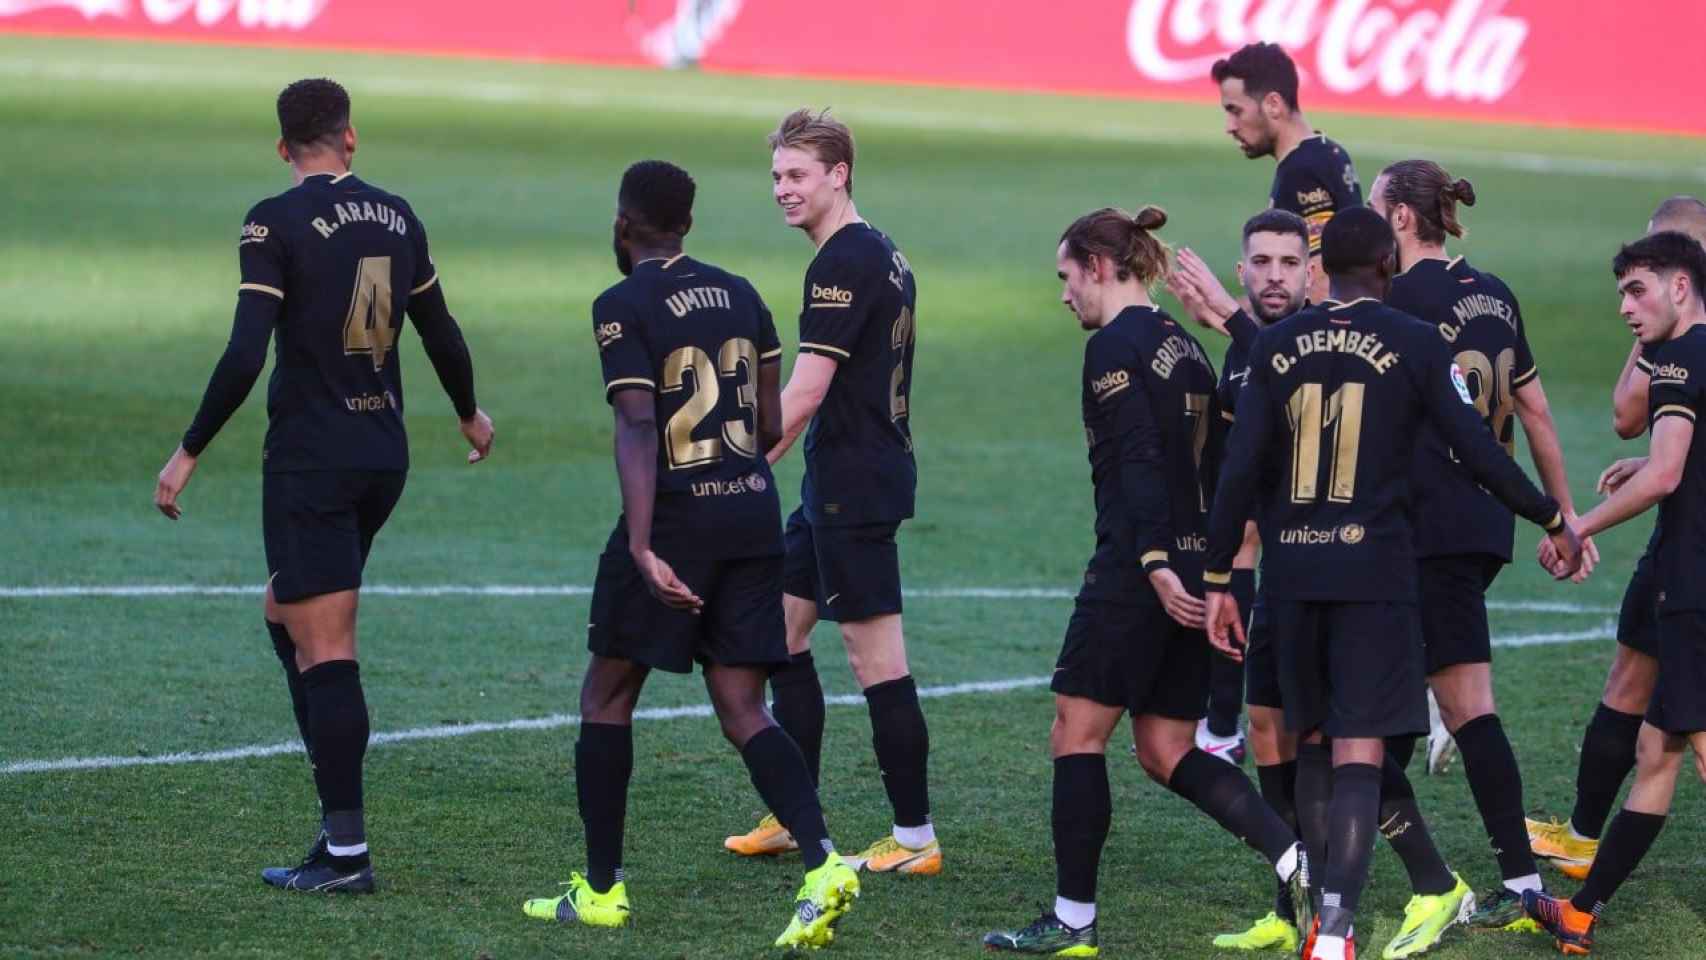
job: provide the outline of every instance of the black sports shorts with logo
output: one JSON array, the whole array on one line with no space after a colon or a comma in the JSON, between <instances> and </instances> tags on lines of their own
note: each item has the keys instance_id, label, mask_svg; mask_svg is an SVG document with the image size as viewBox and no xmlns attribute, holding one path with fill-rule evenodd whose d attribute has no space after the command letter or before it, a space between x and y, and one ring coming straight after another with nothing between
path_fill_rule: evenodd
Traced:
<instances>
[{"instance_id":1,"label":"black sports shorts with logo","mask_svg":"<svg viewBox=\"0 0 1706 960\"><path fill-rule=\"evenodd\" d=\"M1124 603L1080 595L1075 603L1050 687L1055 694L1084 698L1106 706L1123 708L1135 716L1145 714L1195 721L1206 715L1212 652L1204 632L1182 627L1158 605Z\"/></svg>"},{"instance_id":2,"label":"black sports shorts with logo","mask_svg":"<svg viewBox=\"0 0 1706 960\"><path fill-rule=\"evenodd\" d=\"M1430 676L1445 668L1461 664L1491 663L1491 641L1485 594L1505 564L1499 557L1489 554L1458 554L1427 557L1418 560L1418 597L1425 654L1425 672Z\"/></svg>"},{"instance_id":3,"label":"black sports shorts with logo","mask_svg":"<svg viewBox=\"0 0 1706 960\"><path fill-rule=\"evenodd\" d=\"M600 557L593 590L588 631L588 650L600 656L623 659L670 672L690 673L695 662L725 666L766 666L788 662L786 633L781 600L783 557L776 555L731 558L703 551L690 537L661 536L654 530L653 551L673 568L678 578L705 602L701 613L669 608L651 594L630 553L626 529L619 523Z\"/></svg>"},{"instance_id":4,"label":"black sports shorts with logo","mask_svg":"<svg viewBox=\"0 0 1706 960\"><path fill-rule=\"evenodd\" d=\"M1656 658L1661 656L1661 646L1658 607L1658 587L1654 564L1654 552L1650 544L1639 559L1625 591L1617 625L1617 643Z\"/></svg>"},{"instance_id":5,"label":"black sports shorts with logo","mask_svg":"<svg viewBox=\"0 0 1706 960\"><path fill-rule=\"evenodd\" d=\"M360 587L364 565L374 539L399 501L407 478L404 471L332 471L264 472L262 498L265 553L274 600L285 603Z\"/></svg>"},{"instance_id":6,"label":"black sports shorts with logo","mask_svg":"<svg viewBox=\"0 0 1706 960\"><path fill-rule=\"evenodd\" d=\"M1670 734L1685 735L1706 731L1706 611L1686 610L1658 615L1657 620L1659 670L1657 683L1645 718L1646 722Z\"/></svg>"},{"instance_id":7,"label":"black sports shorts with logo","mask_svg":"<svg viewBox=\"0 0 1706 960\"><path fill-rule=\"evenodd\" d=\"M1269 598L1286 725L1290 732L1305 734L1318 729L1330 737L1378 738L1426 733L1428 720L1420 618L1415 604L1383 602L1318 602Z\"/></svg>"},{"instance_id":8,"label":"black sports shorts with logo","mask_svg":"<svg viewBox=\"0 0 1706 960\"><path fill-rule=\"evenodd\" d=\"M895 537L900 524L893 522L852 525L813 525L806 518L802 509L797 509L788 519L784 531L785 557L783 591L789 595L815 601L820 619L844 623L903 612L898 552Z\"/></svg>"}]
</instances>

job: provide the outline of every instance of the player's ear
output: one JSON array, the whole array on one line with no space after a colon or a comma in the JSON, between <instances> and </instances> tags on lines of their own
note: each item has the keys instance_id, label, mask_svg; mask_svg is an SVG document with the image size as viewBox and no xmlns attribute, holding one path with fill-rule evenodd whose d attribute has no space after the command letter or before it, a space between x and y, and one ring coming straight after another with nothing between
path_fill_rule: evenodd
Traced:
<instances>
[{"instance_id":1,"label":"player's ear","mask_svg":"<svg viewBox=\"0 0 1706 960\"><path fill-rule=\"evenodd\" d=\"M846 162L839 162L830 171L833 185L838 189L845 189L850 173L850 168Z\"/></svg>"},{"instance_id":2,"label":"player's ear","mask_svg":"<svg viewBox=\"0 0 1706 960\"><path fill-rule=\"evenodd\" d=\"M277 140L276 149L278 156L287 164L292 162L292 158L290 154L286 140L282 136Z\"/></svg>"},{"instance_id":3,"label":"player's ear","mask_svg":"<svg viewBox=\"0 0 1706 960\"><path fill-rule=\"evenodd\" d=\"M1288 115L1290 111L1284 99L1278 92L1271 91L1263 95L1261 102L1262 110L1265 116L1276 121Z\"/></svg>"},{"instance_id":4,"label":"player's ear","mask_svg":"<svg viewBox=\"0 0 1706 960\"><path fill-rule=\"evenodd\" d=\"M688 214L682 225L680 233L683 238L690 233L693 223L691 214Z\"/></svg>"},{"instance_id":5,"label":"player's ear","mask_svg":"<svg viewBox=\"0 0 1706 960\"><path fill-rule=\"evenodd\" d=\"M346 126L344 133L344 147L346 154L352 155L356 152L358 139L356 129L353 124Z\"/></svg>"}]
</instances>

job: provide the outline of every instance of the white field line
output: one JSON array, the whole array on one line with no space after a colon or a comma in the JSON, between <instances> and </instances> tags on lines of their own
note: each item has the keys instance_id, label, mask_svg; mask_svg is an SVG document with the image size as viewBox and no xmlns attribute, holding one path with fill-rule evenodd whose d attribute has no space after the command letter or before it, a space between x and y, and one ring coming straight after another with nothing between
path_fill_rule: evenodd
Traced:
<instances>
[{"instance_id":1,"label":"white field line","mask_svg":"<svg viewBox=\"0 0 1706 960\"><path fill-rule=\"evenodd\" d=\"M535 81L483 81L359 71L344 79L365 94L507 104L634 109L771 122L795 103L786 94L775 98L734 96L718 92L698 93L681 84L664 93L579 88L551 77ZM1090 126L1049 124L1033 116L1007 117L983 111L863 106L855 112L861 122L937 132L969 132L1021 137L1069 135L1077 139L1148 144L1187 145L1225 142L1211 113L1206 115L1203 129L1173 129L1110 117ZM1346 144L1360 151L1423 156L1519 172L1564 174L1644 180L1706 182L1706 166L1556 155L1530 152L1350 141ZM98 82L119 86L144 84L205 89L211 85L272 90L276 83L265 71L242 71L225 68L111 61L100 63L21 57L0 61L0 76L29 80Z\"/></svg>"},{"instance_id":2,"label":"white field line","mask_svg":"<svg viewBox=\"0 0 1706 960\"><path fill-rule=\"evenodd\" d=\"M58 585L0 587L0 599L132 598L203 596L260 596L262 585L142 584ZM483 597L589 597L592 588L583 585L469 584L409 585L368 584L360 588L364 596L422 597L470 596ZM1062 588L1032 587L948 587L908 589L904 595L910 599L1054 600L1071 600L1076 592ZM1572 615L1601 615L1618 613L1618 607L1557 601L1509 601L1489 600L1486 607L1493 612L1527 612Z\"/></svg>"},{"instance_id":3,"label":"white field line","mask_svg":"<svg viewBox=\"0 0 1706 960\"><path fill-rule=\"evenodd\" d=\"M264 745L254 745L207 752L186 752L147 756L99 756L10 762L0 766L0 775L221 762L302 753L301 742L296 740ZM550 730L580 725L579 715L559 714L544 717L423 727L374 734L370 746L452 738L494 732ZM1043 686L1051 679L1045 675L989 681L980 681L922 688L917 691L921 699L1000 693ZM638 709L634 715L635 720L653 721L690 717L709 718L713 710L706 704ZM829 706L848 706L864 704L862 695L835 695L824 698Z\"/></svg>"}]
</instances>

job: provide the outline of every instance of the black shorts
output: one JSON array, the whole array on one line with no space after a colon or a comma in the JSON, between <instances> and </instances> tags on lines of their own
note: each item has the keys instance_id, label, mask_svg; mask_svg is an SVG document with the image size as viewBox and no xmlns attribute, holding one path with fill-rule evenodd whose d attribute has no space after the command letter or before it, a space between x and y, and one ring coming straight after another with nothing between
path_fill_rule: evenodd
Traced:
<instances>
[{"instance_id":1,"label":"black shorts","mask_svg":"<svg viewBox=\"0 0 1706 960\"><path fill-rule=\"evenodd\" d=\"M407 477L404 471L308 471L263 473L263 537L273 599L287 604L323 594L360 588L364 566L373 541L399 500Z\"/></svg>"},{"instance_id":2,"label":"black shorts","mask_svg":"<svg viewBox=\"0 0 1706 960\"><path fill-rule=\"evenodd\" d=\"M1445 668L1462 664L1491 663L1491 639L1485 599L1486 592L1505 565L1501 558L1488 554L1459 554L1428 557L1418 560L1418 594L1422 633L1425 649L1425 673L1430 676Z\"/></svg>"},{"instance_id":3,"label":"black shorts","mask_svg":"<svg viewBox=\"0 0 1706 960\"><path fill-rule=\"evenodd\" d=\"M1183 628L1159 606L1127 604L1080 596L1076 601L1050 687L1055 694L1084 698L1103 705L1126 709L1133 715L1146 714L1195 721L1206 715L1212 652L1204 632Z\"/></svg>"},{"instance_id":4,"label":"black shorts","mask_svg":"<svg viewBox=\"0 0 1706 960\"><path fill-rule=\"evenodd\" d=\"M785 552L784 593L816 602L820 619L845 623L902 612L900 575L896 539L899 522L856 525L812 525L805 517L802 509L797 509L788 519L784 532Z\"/></svg>"},{"instance_id":5,"label":"black shorts","mask_svg":"<svg viewBox=\"0 0 1706 960\"><path fill-rule=\"evenodd\" d=\"M1372 738L1425 733L1429 727L1420 620L1415 604L1382 602L1336 603L1272 599L1269 604L1287 729L1301 735L1319 729L1328 737Z\"/></svg>"},{"instance_id":6,"label":"black shorts","mask_svg":"<svg viewBox=\"0 0 1706 960\"><path fill-rule=\"evenodd\" d=\"M1639 559L1625 591L1617 625L1617 641L1624 646L1652 657L1661 657L1661 646L1659 634L1658 592L1653 550L1649 547Z\"/></svg>"},{"instance_id":7,"label":"black shorts","mask_svg":"<svg viewBox=\"0 0 1706 960\"><path fill-rule=\"evenodd\" d=\"M596 655L627 660L673 673L690 673L694 662L724 666L767 666L789 660L782 604L782 556L729 559L709 556L686 549L654 544L655 551L705 603L700 614L670 608L651 595L619 530L601 554L594 585L588 628L588 649Z\"/></svg>"},{"instance_id":8,"label":"black shorts","mask_svg":"<svg viewBox=\"0 0 1706 960\"><path fill-rule=\"evenodd\" d=\"M1659 667L1657 683L1645 718L1646 722L1670 734L1685 735L1706 731L1706 611L1690 610L1663 614L1656 619L1659 639Z\"/></svg>"},{"instance_id":9,"label":"black shorts","mask_svg":"<svg viewBox=\"0 0 1706 960\"><path fill-rule=\"evenodd\" d=\"M1280 683L1277 656L1273 642L1273 625L1269 602L1264 591L1259 591L1250 614L1244 662L1246 689L1246 703L1252 706L1275 708L1284 707L1283 693Z\"/></svg>"}]
</instances>

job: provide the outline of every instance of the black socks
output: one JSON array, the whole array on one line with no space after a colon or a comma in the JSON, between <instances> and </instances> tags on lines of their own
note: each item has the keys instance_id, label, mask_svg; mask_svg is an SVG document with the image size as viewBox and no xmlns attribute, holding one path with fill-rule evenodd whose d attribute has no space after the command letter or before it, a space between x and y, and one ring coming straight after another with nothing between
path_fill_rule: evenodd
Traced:
<instances>
[{"instance_id":1,"label":"black socks","mask_svg":"<svg viewBox=\"0 0 1706 960\"><path fill-rule=\"evenodd\" d=\"M1456 887L1456 878L1452 875L1432 839L1425 821L1419 811L1412 785L1394 757L1388 754L1383 764L1378 826L1392 848L1404 863L1414 894L1426 896L1448 893Z\"/></svg>"},{"instance_id":2,"label":"black socks","mask_svg":"<svg viewBox=\"0 0 1706 960\"><path fill-rule=\"evenodd\" d=\"M1256 767L1261 796L1296 836L1298 828L1295 798L1297 775L1297 762L1293 760L1273 765ZM1292 902L1288 885L1282 881L1276 881L1277 889L1275 911L1280 918L1295 923L1295 908Z\"/></svg>"},{"instance_id":3,"label":"black socks","mask_svg":"<svg viewBox=\"0 0 1706 960\"><path fill-rule=\"evenodd\" d=\"M811 651L791 656L790 662L772 671L770 678L773 698L771 712L778 725L795 741L808 768L814 787L820 782L821 752L825 721L825 705L824 696Z\"/></svg>"},{"instance_id":4,"label":"black socks","mask_svg":"<svg viewBox=\"0 0 1706 960\"><path fill-rule=\"evenodd\" d=\"M1513 751L1497 714L1486 714L1464 724L1454 735L1463 760L1465 773L1505 881L1539 873L1530 849L1525 820L1521 777Z\"/></svg>"},{"instance_id":5,"label":"black socks","mask_svg":"<svg viewBox=\"0 0 1706 960\"><path fill-rule=\"evenodd\" d=\"M784 730L777 726L768 726L748 740L740 752L755 788L764 802L797 842L807 871L815 870L825 862L832 849L816 789L799 748Z\"/></svg>"},{"instance_id":6,"label":"black socks","mask_svg":"<svg viewBox=\"0 0 1706 960\"><path fill-rule=\"evenodd\" d=\"M1169 788L1192 803L1236 837L1261 853L1272 864L1277 864L1296 841L1294 832L1261 798L1241 770L1194 747L1177 764L1168 783Z\"/></svg>"},{"instance_id":7,"label":"black socks","mask_svg":"<svg viewBox=\"0 0 1706 960\"><path fill-rule=\"evenodd\" d=\"M1643 719L1641 715L1623 713L1601 703L1592 717L1583 737L1576 786L1576 801L1570 824L1582 837L1599 838L1625 779L1636 763L1636 746Z\"/></svg>"},{"instance_id":8,"label":"black socks","mask_svg":"<svg viewBox=\"0 0 1706 960\"><path fill-rule=\"evenodd\" d=\"M300 674L306 702L308 737L312 744L314 778L333 847L365 846L365 836L353 835L348 816L335 821L345 824L342 837L332 830L336 817L353 813L358 826L363 805L362 765L369 737L369 720L357 664L354 660L333 660L319 664Z\"/></svg>"},{"instance_id":9,"label":"black socks","mask_svg":"<svg viewBox=\"0 0 1706 960\"><path fill-rule=\"evenodd\" d=\"M1332 797L1328 816L1329 832L1320 918L1322 936L1348 937L1361 894L1367 882L1381 792L1382 771L1378 765L1353 763L1340 765L1332 770Z\"/></svg>"},{"instance_id":10,"label":"black socks","mask_svg":"<svg viewBox=\"0 0 1706 960\"><path fill-rule=\"evenodd\" d=\"M1667 819L1666 815L1642 813L1623 809L1612 821L1598 849L1593 866L1583 887L1570 901L1577 909L1597 915L1644 857L1663 828Z\"/></svg>"},{"instance_id":11,"label":"black socks","mask_svg":"<svg viewBox=\"0 0 1706 960\"><path fill-rule=\"evenodd\" d=\"M627 792L633 765L632 726L589 722L582 725L575 747L575 781L580 815L584 826L588 866L587 880L595 892L605 893L620 879L625 823Z\"/></svg>"},{"instance_id":12,"label":"black socks","mask_svg":"<svg viewBox=\"0 0 1706 960\"><path fill-rule=\"evenodd\" d=\"M1332 798L1333 776L1331 747L1323 743L1302 743L1298 746L1295 797L1299 835L1306 847L1316 890L1320 889L1327 861L1329 806Z\"/></svg>"},{"instance_id":13,"label":"black socks","mask_svg":"<svg viewBox=\"0 0 1706 960\"><path fill-rule=\"evenodd\" d=\"M864 691L872 725L873 745L885 788L893 808L895 825L901 827L919 827L929 823L929 807L927 769L930 738L911 675L874 685Z\"/></svg>"},{"instance_id":14,"label":"black socks","mask_svg":"<svg viewBox=\"0 0 1706 960\"><path fill-rule=\"evenodd\" d=\"M266 626L272 641L275 652L283 668L295 718L304 747L309 756L309 762L313 763L308 716L307 697L301 674L296 663L296 648L283 624L266 620Z\"/></svg>"},{"instance_id":15,"label":"black socks","mask_svg":"<svg viewBox=\"0 0 1706 960\"><path fill-rule=\"evenodd\" d=\"M1081 903L1095 903L1099 861L1111 824L1111 796L1104 754L1069 754L1054 759L1052 826L1057 872L1057 896Z\"/></svg>"}]
</instances>

